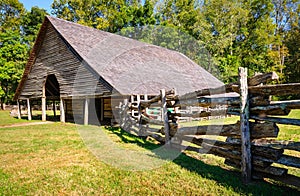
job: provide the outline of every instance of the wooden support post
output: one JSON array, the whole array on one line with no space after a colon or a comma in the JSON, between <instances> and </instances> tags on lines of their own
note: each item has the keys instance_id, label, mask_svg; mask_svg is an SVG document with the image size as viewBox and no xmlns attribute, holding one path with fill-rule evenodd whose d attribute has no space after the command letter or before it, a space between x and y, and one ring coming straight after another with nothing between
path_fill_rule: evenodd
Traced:
<instances>
[{"instance_id":1,"label":"wooden support post","mask_svg":"<svg viewBox=\"0 0 300 196\"><path fill-rule=\"evenodd\" d=\"M89 98L85 98L84 109L84 125L88 125L89 119Z\"/></svg>"},{"instance_id":2,"label":"wooden support post","mask_svg":"<svg viewBox=\"0 0 300 196\"><path fill-rule=\"evenodd\" d=\"M42 121L46 121L46 88L44 83L42 91Z\"/></svg>"},{"instance_id":3,"label":"wooden support post","mask_svg":"<svg viewBox=\"0 0 300 196\"><path fill-rule=\"evenodd\" d=\"M17 104L18 114L18 119L21 119L21 108L19 100L17 100Z\"/></svg>"},{"instance_id":4,"label":"wooden support post","mask_svg":"<svg viewBox=\"0 0 300 196\"><path fill-rule=\"evenodd\" d=\"M141 118L142 113L140 104L141 98L140 100L140 95L137 95L137 99L138 113L138 117L139 131L139 136L143 135L142 131L141 133L142 129Z\"/></svg>"},{"instance_id":5,"label":"wooden support post","mask_svg":"<svg viewBox=\"0 0 300 196\"><path fill-rule=\"evenodd\" d=\"M135 103L134 99L134 95L131 95L131 104L133 105ZM131 110L131 114L134 118L135 114L134 116L134 110Z\"/></svg>"},{"instance_id":6,"label":"wooden support post","mask_svg":"<svg viewBox=\"0 0 300 196\"><path fill-rule=\"evenodd\" d=\"M146 93L144 96L144 100L147 101L148 101L148 95ZM146 106L145 113L148 114L148 112L149 108L147 107Z\"/></svg>"},{"instance_id":7,"label":"wooden support post","mask_svg":"<svg viewBox=\"0 0 300 196\"><path fill-rule=\"evenodd\" d=\"M46 121L46 97L42 97L42 121Z\"/></svg>"},{"instance_id":8,"label":"wooden support post","mask_svg":"<svg viewBox=\"0 0 300 196\"><path fill-rule=\"evenodd\" d=\"M170 139L169 130L168 114L166 98L166 93L164 89L162 89L161 91L160 89L161 99L162 115L162 119L164 123L165 140L165 144L168 144Z\"/></svg>"},{"instance_id":9,"label":"wooden support post","mask_svg":"<svg viewBox=\"0 0 300 196\"><path fill-rule=\"evenodd\" d=\"M242 153L241 164L242 178L244 183L248 184L251 180L251 172L252 168L251 161L251 144L250 139L249 118L249 104L248 95L247 74L247 68L244 68L240 67L239 70L240 95L241 102L240 105L240 115L241 147Z\"/></svg>"},{"instance_id":10,"label":"wooden support post","mask_svg":"<svg viewBox=\"0 0 300 196\"><path fill-rule=\"evenodd\" d=\"M27 104L28 116L28 120L31 121L32 120L32 116L30 103L30 99L28 97L27 99Z\"/></svg>"},{"instance_id":11,"label":"wooden support post","mask_svg":"<svg viewBox=\"0 0 300 196\"><path fill-rule=\"evenodd\" d=\"M101 114L99 115L101 115L100 119L102 123L104 119L104 99L102 98L100 99L101 103L101 111L100 112Z\"/></svg>"},{"instance_id":12,"label":"wooden support post","mask_svg":"<svg viewBox=\"0 0 300 196\"><path fill-rule=\"evenodd\" d=\"M65 123L65 113L64 102L63 98L60 98L60 121L63 123Z\"/></svg>"},{"instance_id":13,"label":"wooden support post","mask_svg":"<svg viewBox=\"0 0 300 196\"><path fill-rule=\"evenodd\" d=\"M55 118L56 116L56 104L54 99L53 101L53 112Z\"/></svg>"}]
</instances>

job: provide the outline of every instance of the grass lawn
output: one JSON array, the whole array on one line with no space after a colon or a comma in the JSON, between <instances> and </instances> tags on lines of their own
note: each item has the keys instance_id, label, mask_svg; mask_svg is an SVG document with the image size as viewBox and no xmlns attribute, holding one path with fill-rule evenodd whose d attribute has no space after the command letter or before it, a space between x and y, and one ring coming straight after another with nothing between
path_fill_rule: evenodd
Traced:
<instances>
[{"instance_id":1,"label":"grass lawn","mask_svg":"<svg viewBox=\"0 0 300 196\"><path fill-rule=\"evenodd\" d=\"M286 195L299 195L298 191L289 187L276 185L266 182L254 182L248 186L242 184L238 173L223 164L223 159L209 155L189 154L189 156L182 154L173 161L168 161L160 167L151 170L139 171L130 171L114 167L98 159L85 145L79 133L81 131L104 131L108 138L123 149L128 149L140 152L157 147L155 143L132 136L121 130L117 129L108 130L103 127L89 126L78 126L70 123L62 124L57 122L50 124L5 128L0 128L0 195L126 195ZM15 119L10 119L8 112L0 111L0 120L3 126L5 122L9 124L23 122ZM281 130L282 134L289 135L294 130ZM110 146L103 146L105 151ZM107 155L110 156L110 151L106 151ZM300 138L296 134L293 138ZM288 137L282 135L282 139Z\"/></svg>"}]
</instances>

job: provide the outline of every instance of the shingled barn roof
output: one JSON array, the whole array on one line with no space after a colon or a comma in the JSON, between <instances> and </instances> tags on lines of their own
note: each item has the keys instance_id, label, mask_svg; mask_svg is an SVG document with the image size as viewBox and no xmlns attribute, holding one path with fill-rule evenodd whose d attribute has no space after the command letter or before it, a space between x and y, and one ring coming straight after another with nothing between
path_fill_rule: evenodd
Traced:
<instances>
[{"instance_id":1,"label":"shingled barn roof","mask_svg":"<svg viewBox=\"0 0 300 196\"><path fill-rule=\"evenodd\" d=\"M221 82L200 66L195 63L181 53L153 45L141 42L128 38L91 28L75 23L52 17L47 16L43 24L34 47L31 53L30 58L26 66L24 74L16 92L15 99L19 96L27 77L30 73L31 67L34 63L34 60L42 44L44 32L47 26L51 24L55 29L62 39L67 45L69 50L88 66L90 71L98 78L102 80L118 92L125 95L136 94L158 94L160 89L170 89L175 88L179 94L182 94L200 89L218 87L224 84Z\"/></svg>"}]
</instances>

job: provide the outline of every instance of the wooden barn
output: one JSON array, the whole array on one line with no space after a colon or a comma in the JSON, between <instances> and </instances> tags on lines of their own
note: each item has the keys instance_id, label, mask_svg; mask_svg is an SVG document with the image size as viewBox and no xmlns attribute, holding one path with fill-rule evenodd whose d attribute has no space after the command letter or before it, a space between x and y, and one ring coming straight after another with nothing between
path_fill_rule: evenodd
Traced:
<instances>
[{"instance_id":1,"label":"wooden barn","mask_svg":"<svg viewBox=\"0 0 300 196\"><path fill-rule=\"evenodd\" d=\"M42 120L46 121L46 108L47 102L52 101L60 104L60 119L63 123L67 120L77 118L82 119L82 123L87 124L94 119L90 116L95 116L101 122L107 121L113 118L111 103L111 96L117 94L129 96L136 95L145 99L151 95L156 95L160 89L170 89L175 88L178 94L182 94L205 88L220 87L222 83L205 70L182 54L177 52L117 35L95 29L53 17L47 16L42 25L34 46L32 50L23 75L15 94L15 100L27 103L29 121L31 118L31 103L39 103L42 107ZM95 108L96 115L89 115L90 108Z\"/></svg>"}]
</instances>

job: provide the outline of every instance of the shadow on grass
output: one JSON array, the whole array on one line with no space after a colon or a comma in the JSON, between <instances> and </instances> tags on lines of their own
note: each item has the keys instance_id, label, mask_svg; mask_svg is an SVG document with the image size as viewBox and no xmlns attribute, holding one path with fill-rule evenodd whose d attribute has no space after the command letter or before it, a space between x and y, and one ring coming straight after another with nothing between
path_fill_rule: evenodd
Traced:
<instances>
[{"instance_id":1,"label":"shadow on grass","mask_svg":"<svg viewBox=\"0 0 300 196\"><path fill-rule=\"evenodd\" d=\"M51 121L56 122L60 121L60 117L59 115L55 116L51 115L47 115L47 121ZM34 115L32 116L32 120L42 120L42 115L40 114L36 115ZM26 116L22 116L21 119L26 120L28 120L28 117ZM13 117L16 119L18 119L18 117Z\"/></svg>"},{"instance_id":2,"label":"shadow on grass","mask_svg":"<svg viewBox=\"0 0 300 196\"><path fill-rule=\"evenodd\" d=\"M190 171L190 172L194 172L204 178L210 179L215 181L219 184L230 189L231 189L240 194L252 195L299 195L299 191L293 188L284 185L276 184L272 184L266 181L254 181L250 184L246 186L241 181L240 173L236 171L227 170L222 168L218 166L212 165L207 164L200 160L187 155L185 153L181 153L173 162L182 167ZM161 146L148 140L148 139L135 136L119 128L111 127L106 127L106 129L118 136L124 143L130 143L135 144L139 146L148 150L153 150Z\"/></svg>"}]
</instances>

